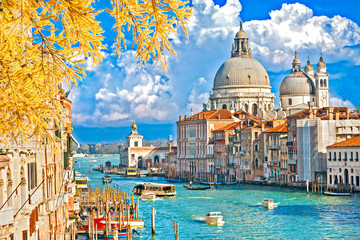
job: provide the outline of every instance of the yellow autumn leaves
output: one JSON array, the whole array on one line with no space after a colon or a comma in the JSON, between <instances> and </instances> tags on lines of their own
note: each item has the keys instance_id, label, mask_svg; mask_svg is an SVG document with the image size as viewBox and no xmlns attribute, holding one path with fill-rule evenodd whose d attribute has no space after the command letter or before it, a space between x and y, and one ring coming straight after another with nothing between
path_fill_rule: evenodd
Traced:
<instances>
[{"instance_id":1,"label":"yellow autumn leaves","mask_svg":"<svg viewBox=\"0 0 360 240\"><path fill-rule=\"evenodd\" d=\"M81 65L85 58L91 57L96 66L102 59L101 50L105 48L102 43L104 32L96 18L99 12L95 10L94 5L99 3L92 0L0 0L0 143L12 143L23 144L31 139L55 141L53 132L63 119L63 115L60 100L62 93L62 84L66 83L68 87L80 80L85 73L85 69ZM125 40L125 32L129 30L133 35L132 43L137 53L137 59L140 65L146 64L149 60L160 61L165 71L166 67L165 52L175 53L168 39L169 35L176 32L175 27L179 25L186 31L185 26L192 13L187 0L109 0L112 5L112 9L106 9L116 20L113 30L117 31L116 44L116 53L120 54L127 44Z\"/></svg>"}]
</instances>

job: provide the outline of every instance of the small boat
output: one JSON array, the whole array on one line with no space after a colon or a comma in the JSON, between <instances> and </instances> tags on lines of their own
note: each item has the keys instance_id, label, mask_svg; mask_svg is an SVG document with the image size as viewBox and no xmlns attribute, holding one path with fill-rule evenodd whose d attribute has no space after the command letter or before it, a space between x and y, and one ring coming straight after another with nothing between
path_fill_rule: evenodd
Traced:
<instances>
[{"instance_id":1,"label":"small boat","mask_svg":"<svg viewBox=\"0 0 360 240\"><path fill-rule=\"evenodd\" d=\"M185 189L194 190L204 190L209 189L212 187L210 186L204 187L190 186L183 185L183 187L187 188Z\"/></svg>"},{"instance_id":2,"label":"small boat","mask_svg":"<svg viewBox=\"0 0 360 240\"><path fill-rule=\"evenodd\" d=\"M97 159L93 159L95 160L89 160L89 162L97 162Z\"/></svg>"},{"instance_id":3,"label":"small boat","mask_svg":"<svg viewBox=\"0 0 360 240\"><path fill-rule=\"evenodd\" d=\"M329 196L351 196L351 193L349 192L325 192L322 194Z\"/></svg>"},{"instance_id":4,"label":"small boat","mask_svg":"<svg viewBox=\"0 0 360 240\"><path fill-rule=\"evenodd\" d=\"M124 176L127 177L137 177L137 169L135 168L127 168L125 171L125 172Z\"/></svg>"},{"instance_id":5,"label":"small boat","mask_svg":"<svg viewBox=\"0 0 360 240\"><path fill-rule=\"evenodd\" d=\"M141 195L144 193L151 193L157 196L175 196L176 194L175 185L166 184L152 183L142 183L135 185L135 186L132 191L134 194Z\"/></svg>"},{"instance_id":6,"label":"small boat","mask_svg":"<svg viewBox=\"0 0 360 240\"><path fill-rule=\"evenodd\" d=\"M204 219L204 221L208 224L215 225L223 223L223 215L222 217L221 212L211 212L207 214L205 214Z\"/></svg>"},{"instance_id":7,"label":"small boat","mask_svg":"<svg viewBox=\"0 0 360 240\"><path fill-rule=\"evenodd\" d=\"M111 176L107 175L105 175L102 179L103 184L108 184L112 182L112 180Z\"/></svg>"},{"instance_id":8,"label":"small boat","mask_svg":"<svg viewBox=\"0 0 360 240\"><path fill-rule=\"evenodd\" d=\"M263 209L264 208L273 209L275 204L274 203L273 199L264 199L262 202Z\"/></svg>"},{"instance_id":9,"label":"small boat","mask_svg":"<svg viewBox=\"0 0 360 240\"><path fill-rule=\"evenodd\" d=\"M155 200L156 196L155 194L148 192L150 193L142 193L139 198L139 199L146 200Z\"/></svg>"}]
</instances>

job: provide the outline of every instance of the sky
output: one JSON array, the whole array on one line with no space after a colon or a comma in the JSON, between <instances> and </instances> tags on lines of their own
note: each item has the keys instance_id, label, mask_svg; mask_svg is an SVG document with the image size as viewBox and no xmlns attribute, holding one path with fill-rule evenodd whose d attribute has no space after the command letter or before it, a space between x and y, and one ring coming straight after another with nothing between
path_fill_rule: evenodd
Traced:
<instances>
[{"instance_id":1,"label":"sky","mask_svg":"<svg viewBox=\"0 0 360 240\"><path fill-rule=\"evenodd\" d=\"M342 0L306 0L300 1L258 0L192 0L193 14L188 24L189 40L180 29L178 33L169 37L178 56L167 54L168 69L165 76L161 65L143 67L139 68L135 59L135 53L130 47L119 56L114 56L114 43L115 33L111 29L115 21L105 11L97 17L105 31L104 43L108 48L103 50L104 59L97 69L89 58L85 64L87 75L79 85L73 88L69 97L72 102L72 119L74 126L74 135L80 143L117 142L124 141L131 130L132 119L135 119L140 134L144 135L144 140L155 140L173 135L176 140L176 122L180 116L191 115L191 109L196 112L202 111L202 103L207 101L209 93L212 89L215 75L222 63L229 59L234 36L239 29L239 21L243 20L243 27L249 38L253 57L261 63L268 72L273 92L276 96L275 107L278 108L280 83L289 74L295 50L304 67L308 57L315 69L321 53L326 63L329 74L330 106L344 106L354 109L360 104L359 90L360 72L360 13L360 1ZM101 9L109 7L110 1L96 1L96 8Z\"/></svg>"}]
</instances>

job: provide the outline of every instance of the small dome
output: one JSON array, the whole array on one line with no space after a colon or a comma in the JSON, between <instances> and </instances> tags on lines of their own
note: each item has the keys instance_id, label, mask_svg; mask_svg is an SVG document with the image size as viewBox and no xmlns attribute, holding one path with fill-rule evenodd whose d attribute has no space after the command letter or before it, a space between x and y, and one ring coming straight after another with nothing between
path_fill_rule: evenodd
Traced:
<instances>
[{"instance_id":1,"label":"small dome","mask_svg":"<svg viewBox=\"0 0 360 240\"><path fill-rule=\"evenodd\" d=\"M132 129L135 130L137 129L137 125L135 124L136 123L132 124Z\"/></svg>"},{"instance_id":2,"label":"small dome","mask_svg":"<svg viewBox=\"0 0 360 240\"><path fill-rule=\"evenodd\" d=\"M245 32L242 27L242 23L240 20L240 30L236 33L235 38L236 39L248 38L246 33Z\"/></svg>"},{"instance_id":3,"label":"small dome","mask_svg":"<svg viewBox=\"0 0 360 240\"><path fill-rule=\"evenodd\" d=\"M246 33L244 32L246 31L241 30L237 32L235 36L235 39L248 38Z\"/></svg>"},{"instance_id":4,"label":"small dome","mask_svg":"<svg viewBox=\"0 0 360 240\"><path fill-rule=\"evenodd\" d=\"M295 57L292 64L294 68L296 66L302 67L301 66L301 62L297 56L297 52L295 50Z\"/></svg>"},{"instance_id":5,"label":"small dome","mask_svg":"<svg viewBox=\"0 0 360 240\"><path fill-rule=\"evenodd\" d=\"M326 65L324 61L323 62L323 58L321 55L319 63L317 64L317 68L323 69L326 68Z\"/></svg>"},{"instance_id":6,"label":"small dome","mask_svg":"<svg viewBox=\"0 0 360 240\"><path fill-rule=\"evenodd\" d=\"M295 96L304 96L315 95L315 87L313 82L310 78L305 75L300 71L296 71L298 72L293 72L284 78L284 79L281 84L280 89L280 96L288 95Z\"/></svg>"},{"instance_id":7,"label":"small dome","mask_svg":"<svg viewBox=\"0 0 360 240\"><path fill-rule=\"evenodd\" d=\"M304 71L306 72L313 71L314 70L312 65L311 64L309 59L307 62L307 66L306 64Z\"/></svg>"},{"instance_id":8,"label":"small dome","mask_svg":"<svg viewBox=\"0 0 360 240\"><path fill-rule=\"evenodd\" d=\"M253 86L256 87L260 87L271 88L268 74L263 66L256 60L250 57L244 58L231 58L221 65L221 66L217 72L214 81L214 88L231 87L249 87Z\"/></svg>"}]
</instances>

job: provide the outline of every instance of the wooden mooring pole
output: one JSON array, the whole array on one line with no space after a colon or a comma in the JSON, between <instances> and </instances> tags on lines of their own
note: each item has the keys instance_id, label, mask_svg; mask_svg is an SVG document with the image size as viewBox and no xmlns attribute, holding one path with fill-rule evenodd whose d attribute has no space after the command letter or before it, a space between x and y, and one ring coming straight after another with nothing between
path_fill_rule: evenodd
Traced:
<instances>
[{"instance_id":1,"label":"wooden mooring pole","mask_svg":"<svg viewBox=\"0 0 360 240\"><path fill-rule=\"evenodd\" d=\"M156 211L154 207L152 207L151 212L151 221L152 235L155 235L155 219Z\"/></svg>"},{"instance_id":2,"label":"wooden mooring pole","mask_svg":"<svg viewBox=\"0 0 360 240\"><path fill-rule=\"evenodd\" d=\"M178 240L179 238L179 237L178 223L176 223L175 219L174 221L174 226L175 240Z\"/></svg>"}]
</instances>

